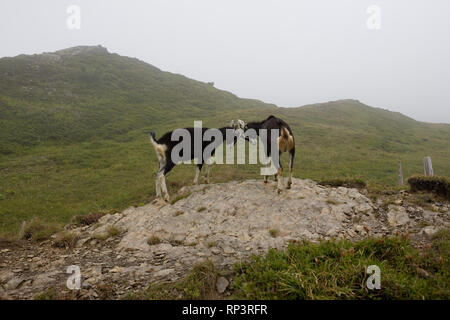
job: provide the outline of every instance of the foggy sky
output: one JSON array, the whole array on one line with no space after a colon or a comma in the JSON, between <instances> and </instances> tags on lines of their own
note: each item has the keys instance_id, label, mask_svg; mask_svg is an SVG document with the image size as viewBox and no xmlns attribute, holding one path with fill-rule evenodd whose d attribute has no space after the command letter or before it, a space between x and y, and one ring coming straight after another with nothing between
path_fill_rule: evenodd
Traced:
<instances>
[{"instance_id":1,"label":"foggy sky","mask_svg":"<svg viewBox=\"0 0 450 320\"><path fill-rule=\"evenodd\" d=\"M77 45L103 45L111 52L138 58L159 68L205 82L215 82L216 87L229 91L241 97L258 99L284 107L292 107L340 99L353 98L369 105L400 112L420 121L450 123L450 0L317 0L311 1L291 0L153 0L149 1L73 0L0 0L0 57L49 52ZM67 9L71 5L78 5L81 10L81 30L69 30L66 25ZM370 30L365 23L370 15L366 11L370 5L378 5L381 10L381 30Z\"/></svg>"}]
</instances>

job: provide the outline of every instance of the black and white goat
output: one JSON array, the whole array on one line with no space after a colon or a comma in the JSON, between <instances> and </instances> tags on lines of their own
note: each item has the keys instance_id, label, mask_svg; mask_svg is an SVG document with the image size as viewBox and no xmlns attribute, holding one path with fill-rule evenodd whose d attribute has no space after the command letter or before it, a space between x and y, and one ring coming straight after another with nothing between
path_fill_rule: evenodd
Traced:
<instances>
[{"instance_id":1,"label":"black and white goat","mask_svg":"<svg viewBox=\"0 0 450 320\"><path fill-rule=\"evenodd\" d=\"M253 143L259 138L264 138L262 142L267 158L272 158L272 160L276 159L274 164L272 163L277 171L275 175L278 183L277 192L281 192L283 173L283 169L281 164L280 157L283 152L289 152L290 156L289 161L289 176L287 185L287 189L290 189L292 184L292 176L295 153L295 142L292 130L288 124L283 120L271 115L266 120L247 123L241 120L238 120L238 127L244 130L245 139ZM278 153L278 158L273 157L271 141L272 129L277 129L278 131L277 143ZM260 129L265 129L267 133L265 137L261 136L260 133ZM268 183L268 175L265 174L264 183Z\"/></svg>"},{"instance_id":2,"label":"black and white goat","mask_svg":"<svg viewBox=\"0 0 450 320\"><path fill-rule=\"evenodd\" d=\"M157 140L154 132L150 132L150 139L159 161L159 169L156 175L156 196L159 197L164 198L165 201L169 202L169 196L166 184L165 177L175 166L181 162L188 161L198 158L194 145L195 143L194 139L188 139L190 140L187 150L182 148L179 157L183 160L176 162L172 157L172 152L174 149L180 142L173 139L174 130L165 134ZM215 149L224 142L225 140L215 138L213 141L205 141L203 137L208 128L184 128L179 130L184 130L192 138L196 135L196 130L201 131L201 148L202 156L206 148L210 149L210 153L211 157L204 158L200 156L201 160L197 164L196 172L194 180L194 184L198 184L198 179L202 168L205 163L207 165L205 177L205 183L209 183L209 175L211 163L208 163L215 154ZM230 145L236 143L238 137L236 134L238 127L233 120L228 127L223 127L217 130L221 132L222 137L227 137L227 130L232 130L233 136L231 141L226 141Z\"/></svg>"}]
</instances>

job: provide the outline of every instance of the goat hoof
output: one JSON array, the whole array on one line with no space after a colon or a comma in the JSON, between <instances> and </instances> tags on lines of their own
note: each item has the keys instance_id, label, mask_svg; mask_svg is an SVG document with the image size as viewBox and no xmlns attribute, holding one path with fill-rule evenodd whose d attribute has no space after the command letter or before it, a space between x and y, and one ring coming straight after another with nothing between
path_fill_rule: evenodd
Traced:
<instances>
[{"instance_id":1,"label":"goat hoof","mask_svg":"<svg viewBox=\"0 0 450 320\"><path fill-rule=\"evenodd\" d=\"M205 184L209 184L210 183L209 180L205 180Z\"/></svg>"},{"instance_id":2,"label":"goat hoof","mask_svg":"<svg viewBox=\"0 0 450 320\"><path fill-rule=\"evenodd\" d=\"M291 189L291 184L288 184L286 188L289 189Z\"/></svg>"},{"instance_id":3,"label":"goat hoof","mask_svg":"<svg viewBox=\"0 0 450 320\"><path fill-rule=\"evenodd\" d=\"M169 196L165 196L164 199L164 201L168 203L169 201L170 203L170 199Z\"/></svg>"},{"instance_id":4,"label":"goat hoof","mask_svg":"<svg viewBox=\"0 0 450 320\"><path fill-rule=\"evenodd\" d=\"M269 182L266 180L264 180L264 184L267 184Z\"/></svg>"},{"instance_id":5,"label":"goat hoof","mask_svg":"<svg viewBox=\"0 0 450 320\"><path fill-rule=\"evenodd\" d=\"M281 189L277 189L277 193L279 194L283 191Z\"/></svg>"}]
</instances>

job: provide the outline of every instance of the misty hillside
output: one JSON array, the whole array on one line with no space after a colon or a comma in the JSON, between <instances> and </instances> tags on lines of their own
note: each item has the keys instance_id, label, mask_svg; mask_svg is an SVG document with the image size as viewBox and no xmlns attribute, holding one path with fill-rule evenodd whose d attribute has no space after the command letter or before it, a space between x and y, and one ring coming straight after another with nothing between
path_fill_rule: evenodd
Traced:
<instances>
[{"instance_id":1,"label":"misty hillside","mask_svg":"<svg viewBox=\"0 0 450 320\"><path fill-rule=\"evenodd\" d=\"M36 217L46 222L67 223L72 216L102 210L120 210L132 204L144 204L154 196L154 175L158 166L155 154L149 143L148 131L153 129L158 137L167 131L182 126L192 126L194 120L203 120L204 126L219 127L228 124L231 119L261 120L273 113L291 124L296 140L295 177L319 180L335 178L360 178L372 185L386 185L395 186L397 161L402 161L405 177L423 172L423 158L431 155L435 174L450 176L450 125L421 123L398 113L368 106L356 100L342 100L294 108L281 108L255 100L243 99L207 84L163 71L142 61L109 53L104 47L77 47L46 54L0 58L0 234L18 228L23 220ZM212 183L260 177L258 165L224 165L213 167L211 177ZM192 182L194 170L191 166L178 166L168 176L168 186L171 193Z\"/></svg>"},{"instance_id":2,"label":"misty hillside","mask_svg":"<svg viewBox=\"0 0 450 320\"><path fill-rule=\"evenodd\" d=\"M1 121L0 134L1 152L6 153L14 148L14 144L30 146L45 142L71 142L82 141L96 137L108 138L125 133L131 130L179 118L192 121L201 117L214 116L217 112L267 106L260 101L240 99L231 93L219 90L208 84L193 80L180 75L164 72L153 66L136 59L110 54L104 47L97 47L76 47L49 53L34 55L21 55L16 57L0 59L0 117Z\"/></svg>"}]
</instances>

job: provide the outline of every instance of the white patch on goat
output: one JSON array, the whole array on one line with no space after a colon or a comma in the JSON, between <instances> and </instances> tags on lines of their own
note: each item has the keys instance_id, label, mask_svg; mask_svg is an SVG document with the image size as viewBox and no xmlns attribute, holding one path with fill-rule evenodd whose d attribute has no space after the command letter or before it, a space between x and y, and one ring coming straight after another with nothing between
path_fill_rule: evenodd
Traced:
<instances>
[{"instance_id":1,"label":"white patch on goat","mask_svg":"<svg viewBox=\"0 0 450 320\"><path fill-rule=\"evenodd\" d=\"M160 182L161 187L162 191L162 193L164 196L164 200L168 202L169 202L169 196L166 185L165 176L161 171L159 174L158 172L158 178L157 178Z\"/></svg>"},{"instance_id":2,"label":"white patch on goat","mask_svg":"<svg viewBox=\"0 0 450 320\"><path fill-rule=\"evenodd\" d=\"M158 174L155 180L156 180L156 195L157 197L161 197L161 187L160 183L159 174Z\"/></svg>"},{"instance_id":3,"label":"white patch on goat","mask_svg":"<svg viewBox=\"0 0 450 320\"><path fill-rule=\"evenodd\" d=\"M279 194L282 190L283 180L283 172L282 168L280 168L278 169L277 178L278 183L277 190Z\"/></svg>"}]
</instances>

